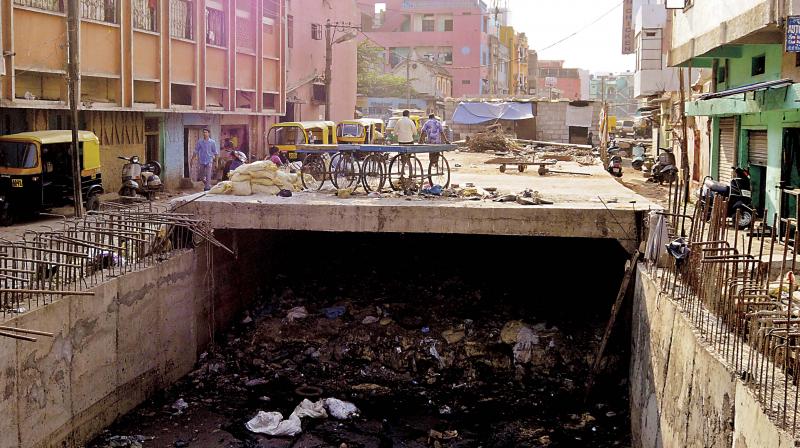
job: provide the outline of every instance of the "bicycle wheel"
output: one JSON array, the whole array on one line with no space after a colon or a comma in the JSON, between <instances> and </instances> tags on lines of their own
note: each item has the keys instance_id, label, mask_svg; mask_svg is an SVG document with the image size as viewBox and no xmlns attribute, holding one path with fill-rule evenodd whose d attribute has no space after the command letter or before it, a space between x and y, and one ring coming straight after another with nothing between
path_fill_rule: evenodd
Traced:
<instances>
[{"instance_id":1,"label":"bicycle wheel","mask_svg":"<svg viewBox=\"0 0 800 448\"><path fill-rule=\"evenodd\" d=\"M336 153L331 160L331 176L333 184L337 189L344 189L348 188L357 189L360 179L360 167L358 162L350 153Z\"/></svg>"},{"instance_id":2,"label":"bicycle wheel","mask_svg":"<svg viewBox=\"0 0 800 448\"><path fill-rule=\"evenodd\" d=\"M431 186L439 185L446 189L449 188L450 182L450 170L449 163L443 154L439 154L438 157L433 157L430 161L428 169L428 180Z\"/></svg>"},{"instance_id":3,"label":"bicycle wheel","mask_svg":"<svg viewBox=\"0 0 800 448\"><path fill-rule=\"evenodd\" d=\"M365 191L369 193L375 191L379 192L383 189L386 179L385 174L384 159L382 155L374 153L368 155L364 160L362 166L362 181Z\"/></svg>"},{"instance_id":4,"label":"bicycle wheel","mask_svg":"<svg viewBox=\"0 0 800 448\"><path fill-rule=\"evenodd\" d=\"M303 187L309 190L320 190L325 182L326 176L326 172L323 161L318 158L307 157L301 168L301 180Z\"/></svg>"}]
</instances>

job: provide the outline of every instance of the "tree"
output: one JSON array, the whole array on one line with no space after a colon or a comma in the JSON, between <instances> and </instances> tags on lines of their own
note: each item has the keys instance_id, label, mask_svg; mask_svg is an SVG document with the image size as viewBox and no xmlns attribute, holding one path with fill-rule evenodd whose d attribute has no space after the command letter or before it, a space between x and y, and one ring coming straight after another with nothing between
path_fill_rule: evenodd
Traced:
<instances>
[{"instance_id":1,"label":"tree","mask_svg":"<svg viewBox=\"0 0 800 448\"><path fill-rule=\"evenodd\" d=\"M411 80L407 81L405 77L382 73L383 62L383 49L372 44L367 41L364 41L358 44L357 61L357 66L358 80L357 89L358 93L370 97L405 97ZM411 90L412 95L417 95L413 88Z\"/></svg>"}]
</instances>

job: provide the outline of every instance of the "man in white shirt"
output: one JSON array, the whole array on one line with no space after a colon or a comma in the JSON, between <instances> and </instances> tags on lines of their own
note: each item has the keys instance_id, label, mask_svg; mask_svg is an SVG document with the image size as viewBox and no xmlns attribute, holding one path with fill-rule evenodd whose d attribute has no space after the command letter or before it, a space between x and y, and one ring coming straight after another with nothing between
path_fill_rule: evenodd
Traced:
<instances>
[{"instance_id":1,"label":"man in white shirt","mask_svg":"<svg viewBox=\"0 0 800 448\"><path fill-rule=\"evenodd\" d=\"M396 122L395 128L398 138L398 143L401 145L410 145L414 144L414 134L416 131L416 126L413 121L409 118L410 114L409 110L404 110L402 114L403 116Z\"/></svg>"}]
</instances>

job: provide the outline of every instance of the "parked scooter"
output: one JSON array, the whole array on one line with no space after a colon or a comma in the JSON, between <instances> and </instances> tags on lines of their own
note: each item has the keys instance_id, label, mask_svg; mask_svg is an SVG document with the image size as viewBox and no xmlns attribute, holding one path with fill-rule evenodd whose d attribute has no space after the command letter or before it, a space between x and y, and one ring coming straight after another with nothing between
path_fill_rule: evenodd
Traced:
<instances>
[{"instance_id":1,"label":"parked scooter","mask_svg":"<svg viewBox=\"0 0 800 448\"><path fill-rule=\"evenodd\" d=\"M617 154L609 156L609 163L607 169L610 174L616 177L622 177L622 159L620 155Z\"/></svg>"},{"instance_id":2,"label":"parked scooter","mask_svg":"<svg viewBox=\"0 0 800 448\"><path fill-rule=\"evenodd\" d=\"M715 197L727 198L727 217L735 220L738 212L738 222L734 224L740 229L745 229L751 225L753 218L752 197L750 177L748 170L736 167L732 167L735 172L735 176L729 184L717 182L710 175L704 178L703 186L698 191L698 201L697 206L703 210L707 210L705 217L707 221L711 216L711 209ZM706 208L706 201L708 201L708 205Z\"/></svg>"},{"instance_id":3,"label":"parked scooter","mask_svg":"<svg viewBox=\"0 0 800 448\"><path fill-rule=\"evenodd\" d=\"M674 182L677 178L678 170L676 166L676 161L674 153L669 149L663 149L661 153L658 156L656 163L652 166L651 176L648 181L656 182L660 185L665 182L670 183Z\"/></svg>"},{"instance_id":4,"label":"parked scooter","mask_svg":"<svg viewBox=\"0 0 800 448\"><path fill-rule=\"evenodd\" d=\"M162 170L161 165L156 161L150 161L145 164L141 164L138 156L125 157L119 156L117 157L128 162L122 167L122 185L119 191L119 195L123 197L133 197L138 194L150 200L154 198L156 192L163 190L163 185L159 176Z\"/></svg>"},{"instance_id":5,"label":"parked scooter","mask_svg":"<svg viewBox=\"0 0 800 448\"><path fill-rule=\"evenodd\" d=\"M645 153L646 151L644 145L638 142L632 149L633 156L632 163L631 163L634 170L641 171L645 160Z\"/></svg>"}]
</instances>

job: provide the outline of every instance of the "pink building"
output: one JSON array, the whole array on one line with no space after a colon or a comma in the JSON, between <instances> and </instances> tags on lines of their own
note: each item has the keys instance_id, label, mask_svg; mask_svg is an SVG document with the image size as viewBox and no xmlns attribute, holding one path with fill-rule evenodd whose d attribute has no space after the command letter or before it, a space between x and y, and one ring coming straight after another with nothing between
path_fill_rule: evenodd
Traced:
<instances>
[{"instance_id":1,"label":"pink building","mask_svg":"<svg viewBox=\"0 0 800 448\"><path fill-rule=\"evenodd\" d=\"M490 64L489 35L496 29L493 19L493 14L489 14L486 3L481 0L448 0L407 2L403 0L359 0L358 4L362 11L361 23L367 37L373 43L386 49L387 71L393 71L400 65L406 63L408 55L434 62L449 71L453 78L452 92L454 97L479 95L488 91L490 73L488 68Z\"/></svg>"},{"instance_id":2,"label":"pink building","mask_svg":"<svg viewBox=\"0 0 800 448\"><path fill-rule=\"evenodd\" d=\"M287 11L287 59L286 114L281 121L304 121L325 119L325 84L324 80L326 55L325 26L328 20L332 23L349 24L355 26L359 24L360 16L355 0L285 0ZM352 35L352 39L333 45L332 83L331 90L331 120L337 121L354 118L356 103L357 75L356 50L357 46L356 31L349 31ZM347 29L340 28L335 31L334 40L349 33Z\"/></svg>"},{"instance_id":3,"label":"pink building","mask_svg":"<svg viewBox=\"0 0 800 448\"><path fill-rule=\"evenodd\" d=\"M540 97L547 97L552 94L552 98L556 99L560 98L572 100L577 100L581 99L581 82L579 69L563 67L564 61L558 60L539 60L538 65L539 75L537 81L537 91ZM548 85L548 81L555 79L555 85Z\"/></svg>"}]
</instances>

